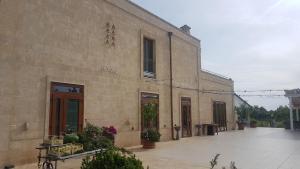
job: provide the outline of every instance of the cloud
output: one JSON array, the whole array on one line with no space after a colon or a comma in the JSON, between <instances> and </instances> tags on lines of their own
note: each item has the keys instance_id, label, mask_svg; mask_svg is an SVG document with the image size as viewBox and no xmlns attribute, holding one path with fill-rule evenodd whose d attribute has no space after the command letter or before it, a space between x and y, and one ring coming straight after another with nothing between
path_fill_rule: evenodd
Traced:
<instances>
[{"instance_id":1,"label":"cloud","mask_svg":"<svg viewBox=\"0 0 300 169\"><path fill-rule=\"evenodd\" d=\"M295 88L300 87L300 81L299 77L300 71L300 50L299 46L300 42L300 1L298 0L228 0L211 0L207 1L191 0L184 1L180 0L133 0L135 2L165 19L178 26L185 24L191 25L193 35L201 39L202 49L202 64L203 68L234 78L235 84L235 88L241 90L254 89L272 89ZM287 98L258 98L250 97L245 99L251 103L263 106L269 109L273 109L282 104L287 104Z\"/></svg>"}]
</instances>

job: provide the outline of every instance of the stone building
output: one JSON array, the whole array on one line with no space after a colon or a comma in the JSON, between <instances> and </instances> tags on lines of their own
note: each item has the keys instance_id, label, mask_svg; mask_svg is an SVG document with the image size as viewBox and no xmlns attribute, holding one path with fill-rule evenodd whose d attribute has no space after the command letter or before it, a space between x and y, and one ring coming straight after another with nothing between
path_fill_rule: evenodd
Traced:
<instances>
[{"instance_id":1,"label":"stone building","mask_svg":"<svg viewBox=\"0 0 300 169\"><path fill-rule=\"evenodd\" d=\"M37 153L35 147L50 135L60 135L68 128L79 132L87 122L100 126L115 126L118 130L115 143L120 146L131 146L140 144L140 134L143 128L142 115L143 105L147 103L156 103L158 116L156 125L162 136L161 141L171 140L174 134L173 125L181 126L180 136L185 137L196 135L195 125L201 123L214 123L214 114L218 117L218 111L222 111L223 124L229 129L235 128L235 116L233 112L233 96L220 94L206 91L233 91L233 80L201 70L201 53L200 40L192 36L188 26L178 28L129 1L125 0L45 0L41 1L33 0L0 0L0 149L0 167L6 164L20 164L34 161Z\"/></svg>"}]
</instances>

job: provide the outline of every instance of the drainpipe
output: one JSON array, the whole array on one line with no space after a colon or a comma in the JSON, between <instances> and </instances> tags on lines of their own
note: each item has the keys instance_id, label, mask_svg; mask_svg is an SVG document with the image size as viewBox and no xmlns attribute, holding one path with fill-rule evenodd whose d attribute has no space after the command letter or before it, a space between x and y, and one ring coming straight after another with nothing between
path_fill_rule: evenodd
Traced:
<instances>
[{"instance_id":1,"label":"drainpipe","mask_svg":"<svg viewBox=\"0 0 300 169\"><path fill-rule=\"evenodd\" d=\"M173 126L174 128L173 119L173 80L172 65L172 37L173 33L172 32L168 32L169 40L169 44L170 60L170 102L171 108L170 106L171 110L170 108L171 112L171 131L172 139L174 139L174 131Z\"/></svg>"}]
</instances>

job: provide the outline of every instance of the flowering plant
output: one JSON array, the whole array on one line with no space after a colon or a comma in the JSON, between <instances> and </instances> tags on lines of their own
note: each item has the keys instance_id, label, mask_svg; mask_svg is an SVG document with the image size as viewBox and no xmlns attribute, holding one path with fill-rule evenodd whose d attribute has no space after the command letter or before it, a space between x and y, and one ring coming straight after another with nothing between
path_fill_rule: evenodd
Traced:
<instances>
[{"instance_id":1,"label":"flowering plant","mask_svg":"<svg viewBox=\"0 0 300 169\"><path fill-rule=\"evenodd\" d=\"M147 129L146 131L142 133L142 139L145 140L152 142L158 142L160 139L161 134L156 130L154 129Z\"/></svg>"},{"instance_id":2,"label":"flowering plant","mask_svg":"<svg viewBox=\"0 0 300 169\"><path fill-rule=\"evenodd\" d=\"M111 126L109 127L103 127L102 130L103 128L103 133L108 134L114 135L117 134L117 129L115 127Z\"/></svg>"}]
</instances>

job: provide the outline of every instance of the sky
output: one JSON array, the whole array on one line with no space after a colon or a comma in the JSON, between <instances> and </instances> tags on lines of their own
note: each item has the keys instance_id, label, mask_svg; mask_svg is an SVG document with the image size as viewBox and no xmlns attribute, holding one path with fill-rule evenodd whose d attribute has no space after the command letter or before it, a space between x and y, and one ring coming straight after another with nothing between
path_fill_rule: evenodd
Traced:
<instances>
[{"instance_id":1,"label":"sky","mask_svg":"<svg viewBox=\"0 0 300 169\"><path fill-rule=\"evenodd\" d=\"M254 90L268 90L273 89L277 90L286 89L300 88L300 0L132 0L132 1L158 16L168 21L178 27L182 26L186 24L190 26L192 35L201 40L202 56L202 68L214 72L224 75L233 79L235 83L235 91ZM249 104L254 105L262 106L270 110L275 109L279 106L288 104L288 99L284 97L256 97L242 96ZM239 92L240 95L253 95L285 94L280 92L263 92L251 93Z\"/></svg>"}]
</instances>

